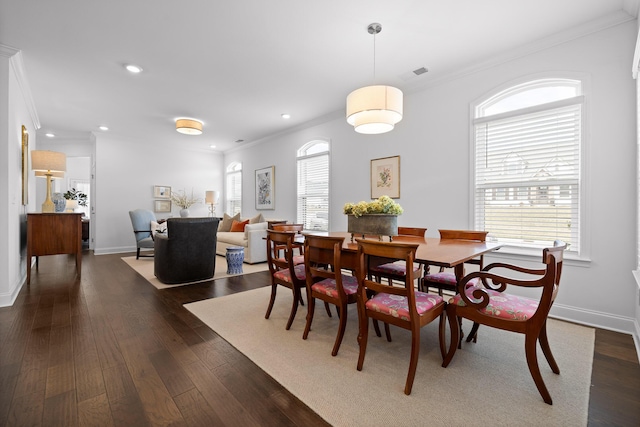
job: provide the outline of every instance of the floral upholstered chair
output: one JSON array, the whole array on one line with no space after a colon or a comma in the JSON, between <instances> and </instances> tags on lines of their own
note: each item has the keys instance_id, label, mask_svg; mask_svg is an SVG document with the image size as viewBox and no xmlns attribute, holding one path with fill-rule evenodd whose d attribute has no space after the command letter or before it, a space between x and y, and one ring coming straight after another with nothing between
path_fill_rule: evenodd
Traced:
<instances>
[{"instance_id":1,"label":"floral upholstered chair","mask_svg":"<svg viewBox=\"0 0 640 427\"><path fill-rule=\"evenodd\" d=\"M552 405L552 400L541 375L537 360L537 345L538 341L553 372L559 375L559 369L549 346L546 327L547 317L558 291L562 269L564 251L567 245L563 242L555 241L553 247L545 248L542 254L542 261L544 268L532 269L501 263L494 263L487 266L480 271L471 273L464 277L457 286L457 294L449 300L446 311L452 330L450 347L442 366L446 367L451 361L459 345L460 335L459 318L471 319L474 323L525 334L525 354L529 370L541 396L546 403ZM508 286L516 286L542 289L540 299L525 298L504 292ZM498 274L517 273L520 278L513 278ZM477 285L467 286L471 281L476 281Z\"/></svg>"}]
</instances>

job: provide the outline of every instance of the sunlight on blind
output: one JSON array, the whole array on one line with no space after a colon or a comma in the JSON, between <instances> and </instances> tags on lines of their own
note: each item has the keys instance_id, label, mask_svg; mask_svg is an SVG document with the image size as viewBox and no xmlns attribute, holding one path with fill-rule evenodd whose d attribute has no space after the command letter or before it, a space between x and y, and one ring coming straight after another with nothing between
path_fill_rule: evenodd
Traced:
<instances>
[{"instance_id":1,"label":"sunlight on blind","mask_svg":"<svg viewBox=\"0 0 640 427\"><path fill-rule=\"evenodd\" d=\"M329 171L329 158L328 145L325 141L306 146L300 150L297 162L297 223L304 224L304 230L315 230L328 231ZM313 153L309 155L301 155L301 153Z\"/></svg>"}]
</instances>

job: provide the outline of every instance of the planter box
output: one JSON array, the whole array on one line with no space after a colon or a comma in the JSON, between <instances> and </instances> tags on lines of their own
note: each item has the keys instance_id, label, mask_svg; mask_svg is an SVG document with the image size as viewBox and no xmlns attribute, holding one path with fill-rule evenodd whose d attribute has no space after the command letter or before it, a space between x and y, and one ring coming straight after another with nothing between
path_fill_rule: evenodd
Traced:
<instances>
[{"instance_id":1,"label":"planter box","mask_svg":"<svg viewBox=\"0 0 640 427\"><path fill-rule=\"evenodd\" d=\"M389 241L392 241L392 237L398 234L397 220L397 215L375 214L371 214L358 217L352 215L348 215L348 227L347 231L351 233L351 240L353 241L355 235L360 235L364 238L364 235L377 235L381 241L383 236L389 236Z\"/></svg>"}]
</instances>

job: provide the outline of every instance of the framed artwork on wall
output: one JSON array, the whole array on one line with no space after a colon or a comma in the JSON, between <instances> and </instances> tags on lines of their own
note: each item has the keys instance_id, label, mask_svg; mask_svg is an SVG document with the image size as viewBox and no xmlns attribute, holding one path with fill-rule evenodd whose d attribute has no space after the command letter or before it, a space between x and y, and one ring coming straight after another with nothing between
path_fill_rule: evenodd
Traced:
<instances>
[{"instance_id":1,"label":"framed artwork on wall","mask_svg":"<svg viewBox=\"0 0 640 427\"><path fill-rule=\"evenodd\" d=\"M22 205L28 205L28 181L29 171L28 162L29 156L28 133L26 127L22 124L22 131L21 152L22 156L21 160L22 174Z\"/></svg>"},{"instance_id":2,"label":"framed artwork on wall","mask_svg":"<svg viewBox=\"0 0 640 427\"><path fill-rule=\"evenodd\" d=\"M371 198L376 199L384 195L394 198L400 198L400 156L393 156L384 158L372 159L370 166Z\"/></svg>"},{"instance_id":3,"label":"framed artwork on wall","mask_svg":"<svg viewBox=\"0 0 640 427\"><path fill-rule=\"evenodd\" d=\"M275 209L275 166L270 166L255 171L255 175L256 209Z\"/></svg>"},{"instance_id":4,"label":"framed artwork on wall","mask_svg":"<svg viewBox=\"0 0 640 427\"><path fill-rule=\"evenodd\" d=\"M171 212L171 201L169 200L155 200L154 203L154 212L162 213L166 213Z\"/></svg>"},{"instance_id":5,"label":"framed artwork on wall","mask_svg":"<svg viewBox=\"0 0 640 427\"><path fill-rule=\"evenodd\" d=\"M160 199L170 199L171 195L171 187L167 186L154 186L154 197Z\"/></svg>"}]
</instances>

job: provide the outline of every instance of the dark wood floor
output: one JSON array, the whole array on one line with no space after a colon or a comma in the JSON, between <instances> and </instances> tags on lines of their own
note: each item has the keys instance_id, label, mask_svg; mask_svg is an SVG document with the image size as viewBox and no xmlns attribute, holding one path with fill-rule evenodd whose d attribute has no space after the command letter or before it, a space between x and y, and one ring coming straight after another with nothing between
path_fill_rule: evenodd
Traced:
<instances>
[{"instance_id":1,"label":"dark wood floor","mask_svg":"<svg viewBox=\"0 0 640 427\"><path fill-rule=\"evenodd\" d=\"M268 273L260 273L158 291L120 260L121 255L94 256L85 251L81 281L74 276L73 258L64 255L41 257L39 271L33 270L31 286L24 286L12 307L0 308L0 426L47 425L73 426L102 425L134 426L155 425L224 426L326 426L324 421L184 308L182 304L269 285ZM632 337L597 329L589 413L589 426L636 426L640 424L640 371Z\"/></svg>"}]
</instances>

